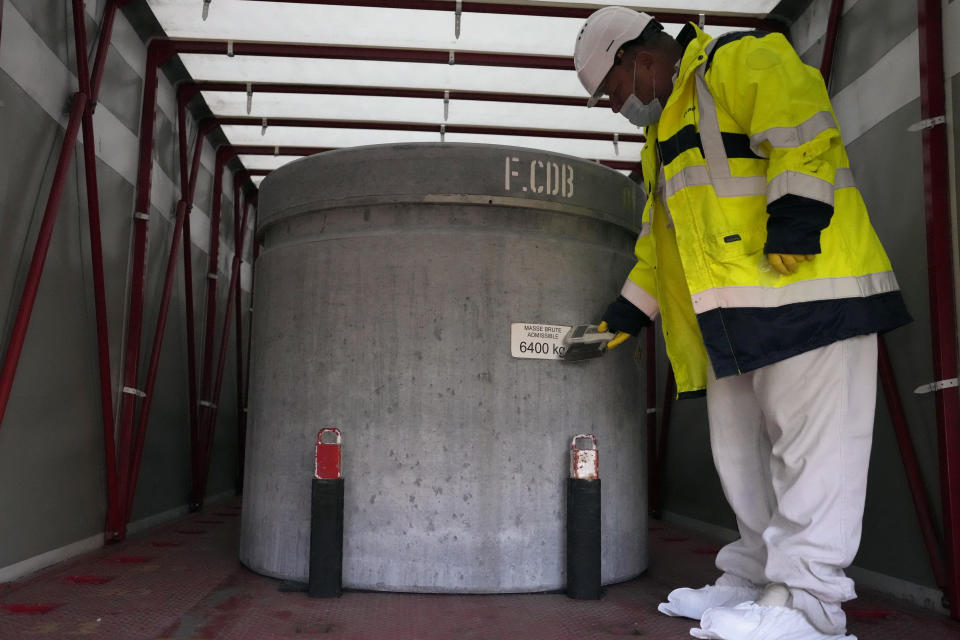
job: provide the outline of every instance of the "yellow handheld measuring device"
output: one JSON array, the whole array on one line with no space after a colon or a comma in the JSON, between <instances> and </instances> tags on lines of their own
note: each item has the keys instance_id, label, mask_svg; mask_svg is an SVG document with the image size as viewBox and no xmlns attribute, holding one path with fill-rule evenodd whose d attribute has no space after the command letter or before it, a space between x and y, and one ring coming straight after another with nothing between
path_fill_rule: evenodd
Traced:
<instances>
[{"instance_id":1,"label":"yellow handheld measuring device","mask_svg":"<svg viewBox=\"0 0 960 640\"><path fill-rule=\"evenodd\" d=\"M598 331L598 326L586 324L572 327L563 338L564 352L562 359L568 361L576 361L599 357L605 352L607 343L615 337L615 333Z\"/></svg>"}]
</instances>

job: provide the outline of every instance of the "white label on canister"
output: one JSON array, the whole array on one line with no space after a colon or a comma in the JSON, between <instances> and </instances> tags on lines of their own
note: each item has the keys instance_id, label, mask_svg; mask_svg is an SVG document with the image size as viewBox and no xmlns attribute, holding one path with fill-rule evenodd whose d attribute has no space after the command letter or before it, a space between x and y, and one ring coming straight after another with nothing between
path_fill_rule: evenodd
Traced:
<instances>
[{"instance_id":1,"label":"white label on canister","mask_svg":"<svg viewBox=\"0 0 960 640\"><path fill-rule=\"evenodd\" d=\"M511 328L511 355L516 358L523 358L560 360L564 352L562 340L571 327L567 326L538 323L512 323Z\"/></svg>"}]
</instances>

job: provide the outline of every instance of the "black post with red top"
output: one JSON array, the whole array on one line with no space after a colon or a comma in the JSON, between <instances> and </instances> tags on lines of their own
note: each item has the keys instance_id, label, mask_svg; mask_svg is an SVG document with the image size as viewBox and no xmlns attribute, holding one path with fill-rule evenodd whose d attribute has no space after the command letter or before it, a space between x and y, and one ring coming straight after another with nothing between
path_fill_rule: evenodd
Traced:
<instances>
[{"instance_id":1,"label":"black post with red top","mask_svg":"<svg viewBox=\"0 0 960 640\"><path fill-rule=\"evenodd\" d=\"M341 475L341 431L337 428L323 428L317 435L315 473L312 485L310 547L308 589L308 596L318 598L340 597L342 590L343 525L344 501L344 481Z\"/></svg>"}]
</instances>

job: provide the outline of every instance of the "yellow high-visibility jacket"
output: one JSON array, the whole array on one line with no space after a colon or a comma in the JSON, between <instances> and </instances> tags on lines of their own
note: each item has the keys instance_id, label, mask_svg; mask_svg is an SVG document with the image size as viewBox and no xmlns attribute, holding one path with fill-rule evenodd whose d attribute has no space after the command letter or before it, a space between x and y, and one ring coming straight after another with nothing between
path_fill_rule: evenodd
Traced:
<instances>
[{"instance_id":1,"label":"yellow high-visibility jacket","mask_svg":"<svg viewBox=\"0 0 960 640\"><path fill-rule=\"evenodd\" d=\"M635 252L637 259L621 294L653 319L659 313L680 396L701 391L706 387L708 359L717 377L743 373L848 337L893 329L910 321L888 258L871 224L861 194L856 188L836 119L819 71L803 63L782 34L754 31L729 33L715 40L689 23L677 39L685 47L673 89L658 123L647 128L642 157L643 177L648 195ZM784 277L769 265L766 253L818 254L814 261L801 263L797 273Z\"/></svg>"}]
</instances>

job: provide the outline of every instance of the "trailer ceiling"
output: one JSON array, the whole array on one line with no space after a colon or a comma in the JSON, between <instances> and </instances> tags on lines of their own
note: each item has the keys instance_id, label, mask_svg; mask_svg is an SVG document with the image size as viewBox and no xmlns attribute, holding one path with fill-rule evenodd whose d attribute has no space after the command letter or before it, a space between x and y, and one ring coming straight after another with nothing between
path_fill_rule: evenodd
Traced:
<instances>
[{"instance_id":1,"label":"trailer ceiling","mask_svg":"<svg viewBox=\"0 0 960 640\"><path fill-rule=\"evenodd\" d=\"M705 31L715 36L733 29L756 26L779 4L778 0L622 0L618 2L591 0L572 3L527 0L463 2L456 36L456 0L322 2L311 0L288 2L264 0L146 0L168 38L392 48L418 52L452 52L454 64L265 56L181 54L179 58L193 80L234 83L200 91L203 99L216 117L233 117L367 121L378 128L297 127L251 124L221 126L226 139L233 145L340 147L382 143L441 140L441 126L473 125L529 131L529 135L511 135L443 132L445 141L516 145L544 149L601 161L638 161L641 143L618 140L621 135L637 136L637 129L607 108L585 109L586 96L573 71L560 70L457 64L457 56L466 52L572 57L574 40L586 14L604 5L615 4L646 10L661 18L667 31L676 36L685 19L697 20L705 13ZM239 158L247 170L275 169L295 156L244 155ZM539 129L598 132L606 139L590 140L538 135ZM271 83L291 86L260 89L247 90L247 83ZM536 97L553 96L572 104L539 104ZM452 94L446 105L442 92ZM459 92L475 92L464 99Z\"/></svg>"}]
</instances>

